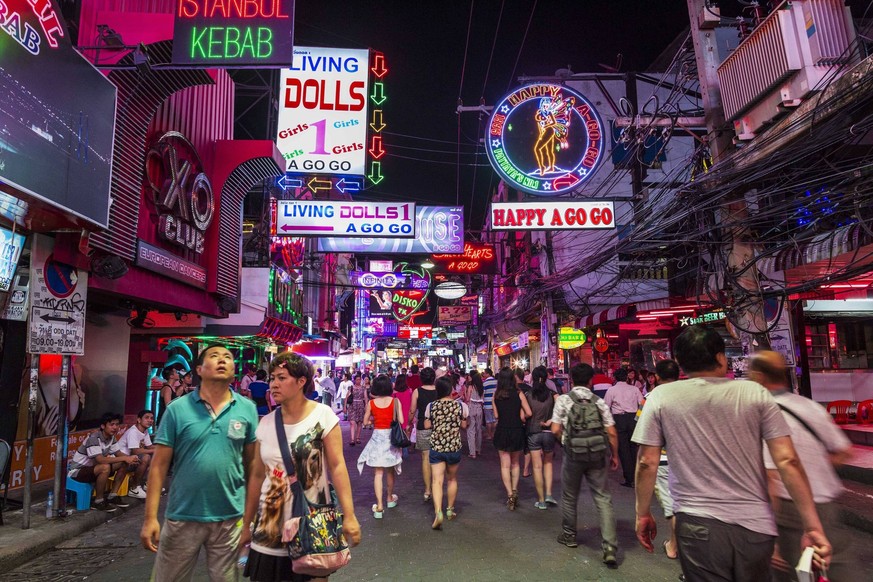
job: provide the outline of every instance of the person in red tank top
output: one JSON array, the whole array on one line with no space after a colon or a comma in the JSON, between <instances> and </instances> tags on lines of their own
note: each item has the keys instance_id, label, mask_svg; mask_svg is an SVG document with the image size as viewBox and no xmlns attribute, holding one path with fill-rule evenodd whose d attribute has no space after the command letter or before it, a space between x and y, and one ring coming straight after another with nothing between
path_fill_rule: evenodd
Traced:
<instances>
[{"instance_id":1,"label":"person in red tank top","mask_svg":"<svg viewBox=\"0 0 873 582\"><path fill-rule=\"evenodd\" d=\"M365 465L374 468L374 490L377 502L371 508L376 519L383 519L383 475L386 475L387 485L387 507L392 508L397 505L398 497L394 492L395 475L399 475L401 471L402 453L400 449L392 446L390 440L391 424L393 420L401 421L401 408L399 400L392 397L393 387L390 379L385 375L379 375L372 383L371 392L373 399L367 404L363 421L364 425L372 423L374 428L373 433L357 461L359 473L362 473Z\"/></svg>"}]
</instances>

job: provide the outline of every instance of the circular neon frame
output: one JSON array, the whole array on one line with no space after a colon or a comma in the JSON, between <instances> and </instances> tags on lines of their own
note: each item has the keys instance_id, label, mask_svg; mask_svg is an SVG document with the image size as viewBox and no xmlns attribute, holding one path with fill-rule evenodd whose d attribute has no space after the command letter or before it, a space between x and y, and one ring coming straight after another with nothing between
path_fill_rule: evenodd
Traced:
<instances>
[{"instance_id":1,"label":"circular neon frame","mask_svg":"<svg viewBox=\"0 0 873 582\"><path fill-rule=\"evenodd\" d=\"M555 196L578 188L593 176L603 159L605 147L605 134L603 122L591 102L577 91L559 84L539 83L519 87L501 99L492 111L485 140L489 161L496 172L512 187L538 196Z\"/></svg>"}]
</instances>

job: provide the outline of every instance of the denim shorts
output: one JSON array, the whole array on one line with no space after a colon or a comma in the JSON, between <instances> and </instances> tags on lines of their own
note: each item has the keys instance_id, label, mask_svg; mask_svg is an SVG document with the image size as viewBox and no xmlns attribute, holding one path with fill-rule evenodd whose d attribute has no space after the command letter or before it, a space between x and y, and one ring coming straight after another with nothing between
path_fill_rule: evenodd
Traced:
<instances>
[{"instance_id":1,"label":"denim shorts","mask_svg":"<svg viewBox=\"0 0 873 582\"><path fill-rule=\"evenodd\" d=\"M431 449L429 452L429 460L430 464L434 464L445 463L449 466L458 464L461 460L461 451L451 452L438 452Z\"/></svg>"},{"instance_id":2,"label":"denim shorts","mask_svg":"<svg viewBox=\"0 0 873 582\"><path fill-rule=\"evenodd\" d=\"M541 450L546 453L550 453L554 451L555 445L555 441L554 434L547 430L539 433L531 434L527 435L527 446L530 451L534 451Z\"/></svg>"},{"instance_id":3,"label":"denim shorts","mask_svg":"<svg viewBox=\"0 0 873 582\"><path fill-rule=\"evenodd\" d=\"M488 408L484 409L484 416L486 424L492 424L496 423L496 420L494 416L493 409L486 409Z\"/></svg>"}]
</instances>

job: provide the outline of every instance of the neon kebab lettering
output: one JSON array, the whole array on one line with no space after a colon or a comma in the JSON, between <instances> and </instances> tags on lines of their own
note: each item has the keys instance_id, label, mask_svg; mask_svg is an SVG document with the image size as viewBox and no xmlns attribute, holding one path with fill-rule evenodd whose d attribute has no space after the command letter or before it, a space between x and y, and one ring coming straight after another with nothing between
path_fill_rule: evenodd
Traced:
<instances>
[{"instance_id":1,"label":"neon kebab lettering","mask_svg":"<svg viewBox=\"0 0 873 582\"><path fill-rule=\"evenodd\" d=\"M0 27L31 54L38 55L40 51L41 39L31 25L25 21L21 11L15 6L21 1L0 0ZM59 47L58 38L66 36L50 0L27 0L27 3L39 21L43 32L48 43L53 49Z\"/></svg>"}]
</instances>

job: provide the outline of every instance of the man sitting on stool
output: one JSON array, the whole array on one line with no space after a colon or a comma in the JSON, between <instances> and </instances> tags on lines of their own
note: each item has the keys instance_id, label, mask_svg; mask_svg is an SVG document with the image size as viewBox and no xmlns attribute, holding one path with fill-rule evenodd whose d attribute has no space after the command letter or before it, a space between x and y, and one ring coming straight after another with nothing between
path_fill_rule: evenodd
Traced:
<instances>
[{"instance_id":1,"label":"man sitting on stool","mask_svg":"<svg viewBox=\"0 0 873 582\"><path fill-rule=\"evenodd\" d=\"M119 455L119 446L115 438L122 419L120 415L113 413L105 413L101 419L100 429L91 433L75 453L69 465L68 476L81 483L94 483L97 499L103 499L93 503L92 508L112 512L116 511L117 507L129 507L128 503L117 494L127 470L127 466L138 461L137 457L129 455ZM105 492L107 480L115 474L111 491L107 499Z\"/></svg>"},{"instance_id":2,"label":"man sitting on stool","mask_svg":"<svg viewBox=\"0 0 873 582\"><path fill-rule=\"evenodd\" d=\"M118 442L119 450L123 455L130 455L136 458L137 462L122 467L117 474L116 480L123 481L125 473L132 471L129 484L128 496L142 499L146 499L146 492L140 485L145 483L147 471L155 448L152 442L148 431L154 425L154 414L148 409L138 412L136 425L127 429Z\"/></svg>"}]
</instances>

